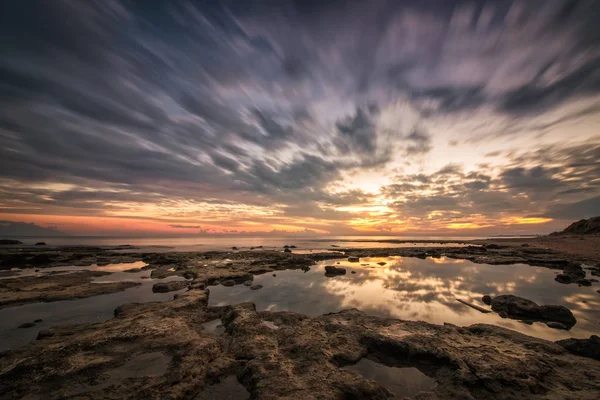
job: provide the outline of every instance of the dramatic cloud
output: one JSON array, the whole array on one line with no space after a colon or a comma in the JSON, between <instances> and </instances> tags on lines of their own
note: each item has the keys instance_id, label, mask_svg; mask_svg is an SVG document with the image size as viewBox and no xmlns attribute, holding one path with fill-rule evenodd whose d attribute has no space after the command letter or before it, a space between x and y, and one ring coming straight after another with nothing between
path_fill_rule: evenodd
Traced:
<instances>
[{"instance_id":1,"label":"dramatic cloud","mask_svg":"<svg viewBox=\"0 0 600 400\"><path fill-rule=\"evenodd\" d=\"M0 128L0 211L2 219L58 226L67 232L91 234L113 224L136 232L171 233L224 232L228 233L282 231L346 234L446 232L459 227L494 232L527 224L530 231L547 230L595 212L599 194L600 158L600 3L589 1L390 1L348 2L276 1L152 2L56 0L50 1L4 2L0 18Z\"/></svg>"}]
</instances>

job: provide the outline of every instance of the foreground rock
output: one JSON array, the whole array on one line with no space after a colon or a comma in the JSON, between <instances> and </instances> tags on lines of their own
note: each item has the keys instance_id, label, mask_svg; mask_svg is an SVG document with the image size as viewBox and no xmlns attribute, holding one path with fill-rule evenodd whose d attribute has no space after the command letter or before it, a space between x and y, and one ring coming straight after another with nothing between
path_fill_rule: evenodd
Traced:
<instances>
[{"instance_id":1,"label":"foreground rock","mask_svg":"<svg viewBox=\"0 0 600 400\"><path fill-rule=\"evenodd\" d=\"M502 315L504 314L509 318L533 321L539 321L548 322L548 326L561 329L569 329L577 323L576 319L570 310L563 306L548 305L540 306L533 301L512 295L502 295L496 297L491 300L491 304L492 310Z\"/></svg>"},{"instance_id":2,"label":"foreground rock","mask_svg":"<svg viewBox=\"0 0 600 400\"><path fill-rule=\"evenodd\" d=\"M152 290L155 293L164 293L173 291L177 291L185 288L190 284L185 281L171 281L169 282L163 282L157 283L153 285Z\"/></svg>"},{"instance_id":3,"label":"foreground rock","mask_svg":"<svg viewBox=\"0 0 600 400\"><path fill-rule=\"evenodd\" d=\"M29 276L1 279L0 284L0 308L38 302L50 302L83 298L122 291L141 284L136 282L119 282L93 283L92 278L109 275L109 272L95 271L80 271L73 273L53 275Z\"/></svg>"},{"instance_id":4,"label":"foreground rock","mask_svg":"<svg viewBox=\"0 0 600 400\"><path fill-rule=\"evenodd\" d=\"M372 317L356 310L348 310L313 318L290 312L257 312L251 303L224 308L207 308L208 295L205 291L189 290L168 303L129 304L115 311L117 317L104 323L54 328L26 347L4 354L0 359L0 397L38 399L84 398L89 399L104 398L189 399L201 394L220 392L212 387L234 375L255 399L387 399L393 397L389 390L355 372L340 369L365 358L394 367L415 367L438 382L428 398L445 399L591 399L600 397L600 362L574 355L560 345L490 325L475 325L463 328ZM220 336L204 331L202 324L220 317L226 332ZM265 322L276 325L279 329L271 329Z\"/></svg>"}]
</instances>

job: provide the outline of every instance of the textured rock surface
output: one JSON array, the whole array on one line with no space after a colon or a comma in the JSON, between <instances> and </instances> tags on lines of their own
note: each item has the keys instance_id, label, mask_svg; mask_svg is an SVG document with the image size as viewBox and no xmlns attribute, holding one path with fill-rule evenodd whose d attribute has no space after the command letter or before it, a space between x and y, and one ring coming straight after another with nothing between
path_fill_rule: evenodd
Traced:
<instances>
[{"instance_id":1,"label":"textured rock surface","mask_svg":"<svg viewBox=\"0 0 600 400\"><path fill-rule=\"evenodd\" d=\"M183 289L189 285L189 283L185 281L172 281L170 282L163 282L157 283L153 285L152 291L156 293L167 293L165 292L175 291Z\"/></svg>"},{"instance_id":2,"label":"textured rock surface","mask_svg":"<svg viewBox=\"0 0 600 400\"><path fill-rule=\"evenodd\" d=\"M314 318L287 312L256 312L252 303L223 308L207 308L208 295L205 291L191 290L166 303L134 304L120 308L116 318L105 323L55 328L30 345L0 357L0 398L56 399L61 398L107 398L188 399L206 391L212 385L234 374L255 399L341 399L345 398L386 399L392 395L388 390L354 372L339 369L365 358L390 366L417 368L437 381L434 393L436 399L591 399L600 396L600 362L571 354L560 345L490 325L475 325L463 328L372 317L356 310L349 310ZM165 363L156 370L122 374L123 369L134 361L157 356ZM220 336L203 332L202 323L221 317L226 331ZM279 329L271 329L264 321L275 324Z\"/></svg>"}]
</instances>

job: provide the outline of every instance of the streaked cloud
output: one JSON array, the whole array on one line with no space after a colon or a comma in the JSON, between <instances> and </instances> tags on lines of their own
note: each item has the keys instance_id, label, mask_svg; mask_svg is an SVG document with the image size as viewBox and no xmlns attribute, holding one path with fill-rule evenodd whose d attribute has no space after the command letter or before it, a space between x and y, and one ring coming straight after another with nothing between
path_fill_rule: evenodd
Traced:
<instances>
[{"instance_id":1,"label":"streaked cloud","mask_svg":"<svg viewBox=\"0 0 600 400\"><path fill-rule=\"evenodd\" d=\"M134 3L117 1L10 2L3 6L0 41L4 50L0 58L0 211L2 219L52 225L75 233L81 231L66 218L85 218L90 229L112 226L110 219L136 220L135 230L167 233L186 228L209 232L288 231L342 234L367 233L447 233L454 229L487 232L554 230L568 220L598 214L600 124L600 5L591 1L488 1L320 2L302 1L256 2L180 2Z\"/></svg>"}]
</instances>

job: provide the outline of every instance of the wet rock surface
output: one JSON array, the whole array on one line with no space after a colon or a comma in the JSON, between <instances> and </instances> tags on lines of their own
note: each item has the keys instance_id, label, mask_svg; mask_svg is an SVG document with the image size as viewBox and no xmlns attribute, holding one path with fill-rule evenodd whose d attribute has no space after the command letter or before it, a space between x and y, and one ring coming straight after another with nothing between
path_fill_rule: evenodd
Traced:
<instances>
[{"instance_id":1,"label":"wet rock surface","mask_svg":"<svg viewBox=\"0 0 600 400\"><path fill-rule=\"evenodd\" d=\"M491 304L492 310L498 313L502 313L510 318L531 321L536 321L553 322L558 324L547 324L551 327L561 329L569 329L577 323L576 319L570 310L563 306L551 305L546 305L540 306L530 300L520 297L512 295L501 295L491 299Z\"/></svg>"},{"instance_id":2,"label":"wet rock surface","mask_svg":"<svg viewBox=\"0 0 600 400\"><path fill-rule=\"evenodd\" d=\"M574 338L557 341L556 343L560 345L572 353L584 357L588 357L600 361L600 339L597 335L593 335L586 339L576 339Z\"/></svg>"},{"instance_id":3,"label":"wet rock surface","mask_svg":"<svg viewBox=\"0 0 600 400\"><path fill-rule=\"evenodd\" d=\"M170 282L162 282L154 284L152 288L152 291L156 293L164 293L172 291L175 291L183 289L189 285L189 283L185 281L172 281Z\"/></svg>"},{"instance_id":4,"label":"wet rock surface","mask_svg":"<svg viewBox=\"0 0 600 400\"><path fill-rule=\"evenodd\" d=\"M0 398L111 398L186 399L220 390L216 385L228 379L243 385L252 398L325 399L357 398L386 399L392 396L390 389L356 372L344 368L368 358L386 366L416 368L437 383L430 393L438 399L518 399L553 398L592 399L600 395L600 363L595 360L574 355L560 345L490 325L474 325L462 328L368 316L357 310L348 310L313 318L290 312L257 312L251 303L221 308L207 308L208 295L203 291L191 289L168 303L133 304L122 309L114 319L104 323L53 328L53 335L45 336L25 347L5 354L0 359ZM220 317L226 330L222 336L204 332L202 324ZM138 360L159 358L162 362L150 371ZM269 328L264 321L274 324L278 329Z\"/></svg>"}]
</instances>

